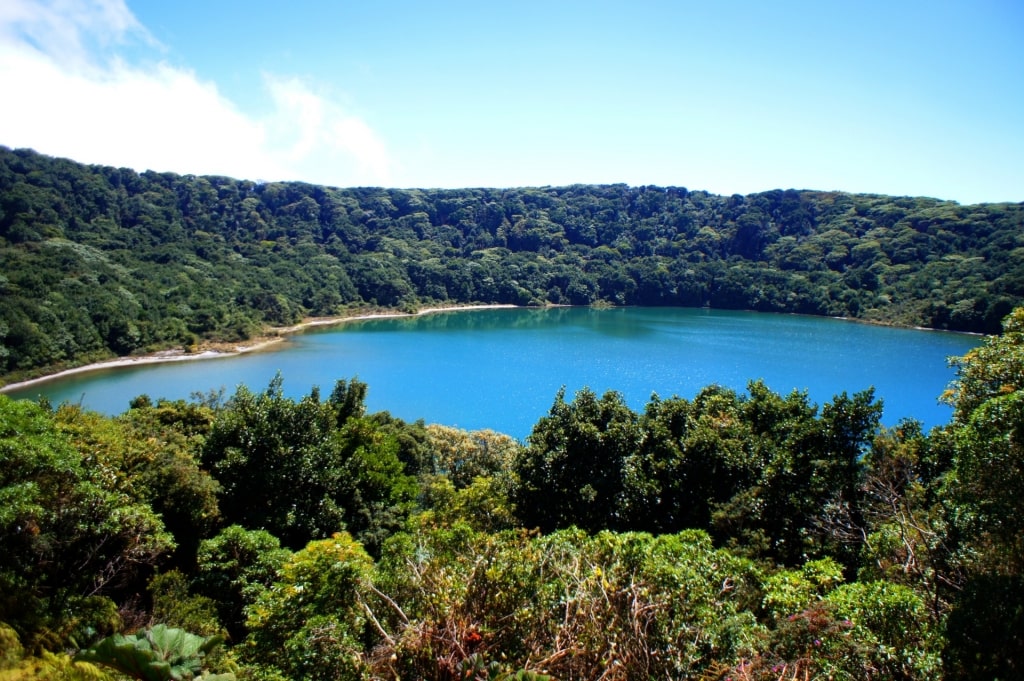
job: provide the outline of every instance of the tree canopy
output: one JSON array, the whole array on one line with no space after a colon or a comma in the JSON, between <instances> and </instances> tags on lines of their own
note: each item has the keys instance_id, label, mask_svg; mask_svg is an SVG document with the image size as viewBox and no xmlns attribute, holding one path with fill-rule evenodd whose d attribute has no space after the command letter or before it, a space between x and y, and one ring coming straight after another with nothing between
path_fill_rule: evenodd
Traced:
<instances>
[{"instance_id":1,"label":"tree canopy","mask_svg":"<svg viewBox=\"0 0 1024 681\"><path fill-rule=\"evenodd\" d=\"M413 190L327 187L296 183L263 183L92 166L0 146L0 375L18 375L167 347L190 347L207 340L235 341L312 316L334 316L360 306L408 308L438 303L585 304L703 306L850 317L885 323L996 333L1003 317L1024 302L1024 206L1017 204L962 205L935 199L788 190L725 197L678 187L591 185L505 189Z\"/></svg>"},{"instance_id":2,"label":"tree canopy","mask_svg":"<svg viewBox=\"0 0 1024 681\"><path fill-rule=\"evenodd\" d=\"M436 679L779 678L958 679L1018 677L1024 660L1024 559L1021 551L1020 362L1022 307L1006 318L1004 332L955 362L957 378L944 398L956 407L952 421L927 433L913 420L882 429L870 390L813 405L804 393L777 394L755 380L741 393L710 385L691 399L654 397L637 413L616 392L559 394L524 443L487 431L471 433L364 412L367 386L356 379L337 381L330 397L285 398L278 376L260 393L243 386L226 399L169 402L141 396L119 417L0 398L0 641L0 667L43 678L102 678L107 667L144 678L413 678Z\"/></svg>"},{"instance_id":3,"label":"tree canopy","mask_svg":"<svg viewBox=\"0 0 1024 681\"><path fill-rule=\"evenodd\" d=\"M347 189L126 171L0 149L0 368L4 375L207 339L237 339L309 314L336 314L354 305L412 306L429 301L705 305L855 316L881 322L1000 332L953 362L958 376L942 398L955 408L949 423L926 432L913 420L881 428L879 404L870 390L813 404L803 392L778 395L756 379L742 393L711 384L690 398L654 396L636 412L615 392L559 394L524 443L491 431L467 432L365 412L367 385L352 377L296 400L284 396L280 375L267 386L176 402L138 395L119 417L0 396L0 678L107 678L105 667L137 678L378 679L494 680L688 678L1010 679L1024 674L1024 327L1021 205L960 206L944 201L802 191L723 197L677 188L598 186L496 190Z\"/></svg>"}]
</instances>

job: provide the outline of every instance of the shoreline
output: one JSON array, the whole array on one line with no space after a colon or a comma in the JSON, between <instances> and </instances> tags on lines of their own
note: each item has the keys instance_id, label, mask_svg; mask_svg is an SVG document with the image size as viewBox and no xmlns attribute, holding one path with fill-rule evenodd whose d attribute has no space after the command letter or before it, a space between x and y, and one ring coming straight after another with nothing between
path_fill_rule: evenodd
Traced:
<instances>
[{"instance_id":1,"label":"shoreline","mask_svg":"<svg viewBox=\"0 0 1024 681\"><path fill-rule=\"evenodd\" d=\"M267 334L253 339L245 344L211 343L207 348L195 353L187 353L182 349L165 350L135 357L130 356L101 361L6 385L0 387L0 394L18 390L77 374L143 365L187 361L197 361L232 357L252 352L261 351L285 341L286 337L310 328L338 325L354 321L420 316L445 312L470 311L493 309L513 309L520 306L509 304L486 304L423 308L413 313L403 312L380 312L334 317L312 318L291 326L269 328Z\"/></svg>"},{"instance_id":2,"label":"shoreline","mask_svg":"<svg viewBox=\"0 0 1024 681\"><path fill-rule=\"evenodd\" d=\"M512 304L472 304L423 308L415 312L381 311L331 317L321 317L309 318L295 325L267 328L263 335L241 343L211 342L203 345L198 352L188 353L181 348L158 351L145 355L114 358L0 386L0 394L16 391L36 385L78 374L141 365L226 358L265 350L287 341L287 337L308 329L341 325L348 322L381 319L412 317L438 313L500 309L515 309L524 307ZM810 315L799 313L779 313L823 318L890 328L899 328L922 331L936 331L982 337L987 334L975 332L953 331L926 327L906 326L850 317ZM558 304L549 307L563 307Z\"/></svg>"}]
</instances>

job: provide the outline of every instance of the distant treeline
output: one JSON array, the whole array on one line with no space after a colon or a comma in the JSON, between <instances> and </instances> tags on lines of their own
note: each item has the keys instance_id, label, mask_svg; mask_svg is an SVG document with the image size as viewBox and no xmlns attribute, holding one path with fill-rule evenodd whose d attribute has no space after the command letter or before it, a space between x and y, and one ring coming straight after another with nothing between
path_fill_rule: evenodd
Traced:
<instances>
[{"instance_id":1,"label":"distant treeline","mask_svg":"<svg viewBox=\"0 0 1024 681\"><path fill-rule=\"evenodd\" d=\"M790 190L724 197L677 187L579 186L509 189L407 190L372 188L342 189L298 183L264 183L93 166L0 146L0 375L17 375L170 346L191 346L203 340L240 340L308 316L336 315L363 306L409 308L438 303L586 304L702 306L852 317L885 323L995 333L1003 316L1024 300L1024 204L966 205L933 199Z\"/></svg>"}]
</instances>

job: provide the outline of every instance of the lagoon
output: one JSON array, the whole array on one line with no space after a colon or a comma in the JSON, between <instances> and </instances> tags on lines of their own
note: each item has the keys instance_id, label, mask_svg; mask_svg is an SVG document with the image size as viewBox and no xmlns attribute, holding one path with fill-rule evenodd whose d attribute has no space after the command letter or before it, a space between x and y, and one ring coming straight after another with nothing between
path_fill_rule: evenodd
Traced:
<instances>
[{"instance_id":1,"label":"lagoon","mask_svg":"<svg viewBox=\"0 0 1024 681\"><path fill-rule=\"evenodd\" d=\"M693 397L702 387L716 383L742 392L751 379L761 378L775 392L805 391L819 405L841 392L853 393L873 386L884 403L883 424L894 425L903 418L916 418L928 428L948 422L951 411L937 400L954 375L946 360L980 345L982 338L961 334L874 326L837 319L762 313L681 308L550 308L546 309L494 309L442 312L419 316L355 321L296 334L267 351L222 358L104 370L61 378L8 393L21 398L47 397L54 404L67 400L110 415L125 411L131 398L145 393L153 398L188 399L190 395L223 389L229 397L240 383L261 391L281 372L285 394L298 398L317 385L326 398L337 379L357 377L369 385L368 410L386 410L399 417L472 429L490 428L524 440L537 420L548 412L558 390L564 386L568 398L581 388L619 391L633 409L641 410L651 395Z\"/></svg>"}]
</instances>

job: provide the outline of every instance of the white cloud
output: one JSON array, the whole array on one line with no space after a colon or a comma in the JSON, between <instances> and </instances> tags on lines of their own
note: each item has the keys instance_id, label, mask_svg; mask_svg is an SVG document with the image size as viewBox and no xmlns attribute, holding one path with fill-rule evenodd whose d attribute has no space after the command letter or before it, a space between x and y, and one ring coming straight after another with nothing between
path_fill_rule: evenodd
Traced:
<instances>
[{"instance_id":1,"label":"white cloud","mask_svg":"<svg viewBox=\"0 0 1024 681\"><path fill-rule=\"evenodd\" d=\"M367 124L297 78L264 77L275 112L263 120L246 114L221 94L215 84L198 78L194 72L157 61L150 65L127 64L117 53L116 47L136 40L153 47L155 43L121 0L4 0L0 5L0 88L9 103L0 108L0 143L10 147L30 147L47 154L70 157L78 161L182 173L219 174L252 179L290 179L337 185L387 184L393 164L383 142Z\"/></svg>"},{"instance_id":2,"label":"white cloud","mask_svg":"<svg viewBox=\"0 0 1024 681\"><path fill-rule=\"evenodd\" d=\"M274 101L276 112L270 126L273 137L277 140L288 163L313 181L328 184L338 184L337 180L332 179L332 167L349 159L354 160L357 175L378 183L385 183L390 179L393 164L383 142L364 120L348 114L328 98L315 92L310 85L297 78L282 78L265 74L264 79Z\"/></svg>"},{"instance_id":3,"label":"white cloud","mask_svg":"<svg viewBox=\"0 0 1024 681\"><path fill-rule=\"evenodd\" d=\"M49 57L65 69L84 70L95 65L97 56L92 47L107 48L134 38L155 45L153 40L121 0L5 0L0 6L0 42L7 44L19 43Z\"/></svg>"}]
</instances>

